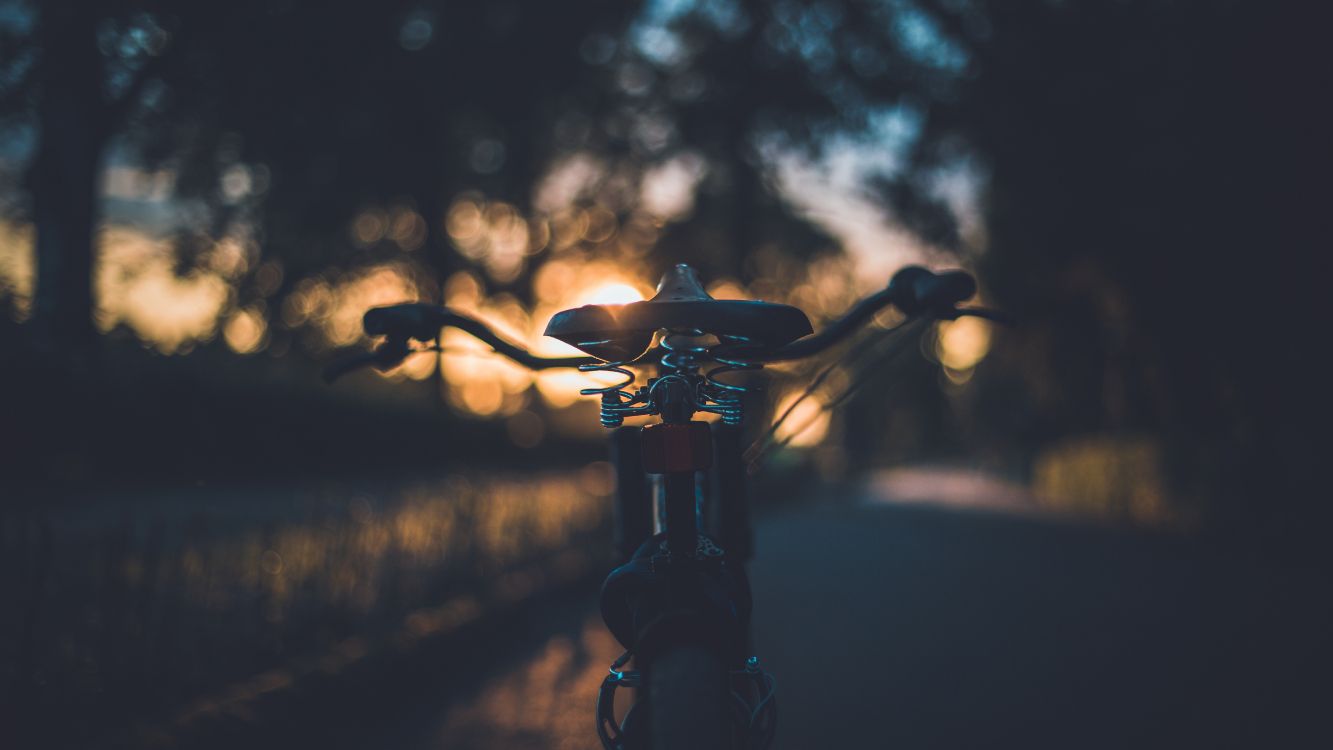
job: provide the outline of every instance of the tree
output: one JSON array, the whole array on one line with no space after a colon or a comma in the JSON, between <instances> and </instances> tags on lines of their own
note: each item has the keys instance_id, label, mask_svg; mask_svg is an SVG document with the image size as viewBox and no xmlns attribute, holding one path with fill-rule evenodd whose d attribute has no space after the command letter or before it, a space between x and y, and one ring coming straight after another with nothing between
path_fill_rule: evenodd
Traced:
<instances>
[{"instance_id":1,"label":"tree","mask_svg":"<svg viewBox=\"0 0 1333 750\"><path fill-rule=\"evenodd\" d=\"M40 5L31 37L26 44L6 40L15 47L15 59L32 61L29 68L11 88L11 98L35 101L36 150L27 177L33 218L40 229L37 235L38 276L33 315L46 340L74 346L86 345L93 335L91 294L93 232L97 217L96 196L103 152L152 77L152 67L141 61L136 69L123 72L112 94L107 94L107 63L98 47L99 16L88 13L85 4L58 0ZM19 5L17 13L33 13L32 9ZM17 105L10 101L4 109L12 111ZM125 61L139 53L127 53Z\"/></svg>"},{"instance_id":2,"label":"tree","mask_svg":"<svg viewBox=\"0 0 1333 750\"><path fill-rule=\"evenodd\" d=\"M1017 377L1037 413L1025 440L1029 447L1099 430L1159 437L1177 490L1205 516L1252 525L1257 518L1293 533L1327 512L1306 499L1316 485L1312 414L1322 388L1283 373L1301 372L1322 334L1311 243L1319 236L1316 155L1326 155L1327 113L1312 102L1313 92L1327 89L1329 68L1307 10L1299 4L1121 2L1101 4L966 4L939 15L971 59L950 97L931 101L916 156L924 168L965 146L987 174L986 226L990 242L980 261L991 299L1026 321L1012 336L1024 354L990 369L991 385Z\"/></svg>"},{"instance_id":3,"label":"tree","mask_svg":"<svg viewBox=\"0 0 1333 750\"><path fill-rule=\"evenodd\" d=\"M612 36L635 10L631 3L586 2L570 8L521 9L510 3L384 3L356 8L324 4L116 2L93 5L59 0L38 6L16 5L15 16L35 21L7 41L29 65L16 65L0 97L11 123L34 128L38 145L29 163L26 206L37 233L38 278L34 325L49 344L86 344L91 336L93 241L99 218L98 182L107 153L176 171L176 201L202 206L210 232L181 231L184 264L191 261L190 237L224 234L232 223L264 215L270 251L306 271L350 252L345 227L366 202L401 199L416 203L431 217L427 240L437 268L455 263L439 226L449 198L464 187L484 187L523 202L535 176L565 144L552 137L550 123L573 110L593 119L601 102L598 77L590 74L578 51L588 33ZM266 193L239 207L219 186L227 170L249 164L271 176Z\"/></svg>"}]
</instances>

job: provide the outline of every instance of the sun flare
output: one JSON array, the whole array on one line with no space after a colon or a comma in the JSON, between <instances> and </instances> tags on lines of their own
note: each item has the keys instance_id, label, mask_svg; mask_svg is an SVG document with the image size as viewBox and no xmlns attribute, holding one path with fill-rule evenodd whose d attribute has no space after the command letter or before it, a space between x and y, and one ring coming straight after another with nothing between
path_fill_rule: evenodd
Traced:
<instances>
[{"instance_id":1,"label":"sun flare","mask_svg":"<svg viewBox=\"0 0 1333 750\"><path fill-rule=\"evenodd\" d=\"M626 304L643 300L644 296L640 290L631 284L623 282L609 282L594 287L579 295L580 304Z\"/></svg>"}]
</instances>

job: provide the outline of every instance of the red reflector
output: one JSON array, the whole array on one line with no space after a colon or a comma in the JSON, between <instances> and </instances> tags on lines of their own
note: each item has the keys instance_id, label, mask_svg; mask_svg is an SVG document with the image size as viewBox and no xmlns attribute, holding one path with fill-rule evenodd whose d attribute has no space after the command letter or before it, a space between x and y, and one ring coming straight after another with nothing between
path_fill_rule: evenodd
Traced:
<instances>
[{"instance_id":1,"label":"red reflector","mask_svg":"<svg viewBox=\"0 0 1333 750\"><path fill-rule=\"evenodd\" d=\"M648 426L643 429L641 443L644 468L648 474L661 474L695 471L709 469L712 459L711 436L707 423L698 420L683 424L671 424L661 423Z\"/></svg>"}]
</instances>

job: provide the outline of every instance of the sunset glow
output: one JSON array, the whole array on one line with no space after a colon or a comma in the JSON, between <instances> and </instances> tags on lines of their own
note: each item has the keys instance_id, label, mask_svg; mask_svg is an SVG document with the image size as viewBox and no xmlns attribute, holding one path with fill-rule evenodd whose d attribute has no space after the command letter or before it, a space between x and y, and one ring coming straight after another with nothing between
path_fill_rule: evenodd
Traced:
<instances>
[{"instance_id":1,"label":"sunset glow","mask_svg":"<svg viewBox=\"0 0 1333 750\"><path fill-rule=\"evenodd\" d=\"M639 289L630 284L621 282L610 282L601 284L579 295L585 301L581 304L625 304L643 300L644 296Z\"/></svg>"}]
</instances>

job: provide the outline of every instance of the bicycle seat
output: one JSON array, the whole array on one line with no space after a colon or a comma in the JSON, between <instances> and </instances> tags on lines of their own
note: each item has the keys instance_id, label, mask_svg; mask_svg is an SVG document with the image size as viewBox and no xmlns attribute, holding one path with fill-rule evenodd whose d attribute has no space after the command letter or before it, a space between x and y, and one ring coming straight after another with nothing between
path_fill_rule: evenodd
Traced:
<instances>
[{"instance_id":1,"label":"bicycle seat","mask_svg":"<svg viewBox=\"0 0 1333 750\"><path fill-rule=\"evenodd\" d=\"M545 334L571 345L596 358L612 362L626 362L637 358L648 350L658 329L697 330L705 334L747 339L763 347L779 347L814 332L807 316L799 309L783 304L745 300L716 300L706 292L693 268L680 264L665 272L652 299L621 305L587 305L558 313L548 323Z\"/></svg>"}]
</instances>

